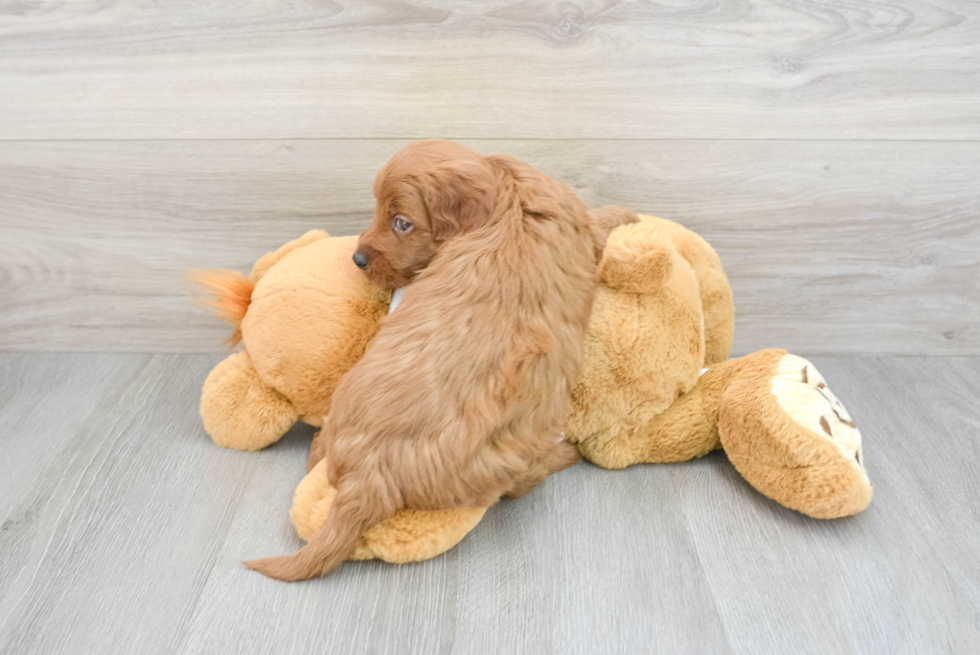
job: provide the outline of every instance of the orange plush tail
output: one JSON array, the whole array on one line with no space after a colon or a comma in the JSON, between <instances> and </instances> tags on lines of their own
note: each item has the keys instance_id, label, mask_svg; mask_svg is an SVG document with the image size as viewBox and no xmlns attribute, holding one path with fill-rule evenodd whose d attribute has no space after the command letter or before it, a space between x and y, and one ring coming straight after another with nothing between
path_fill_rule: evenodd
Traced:
<instances>
[{"instance_id":1,"label":"orange plush tail","mask_svg":"<svg viewBox=\"0 0 980 655\"><path fill-rule=\"evenodd\" d=\"M250 303L254 284L250 279L240 272L224 269L190 270L188 277L202 289L202 304L213 308L219 317L234 324L235 329L226 341L229 346L235 346L241 339L241 322L245 315Z\"/></svg>"}]
</instances>

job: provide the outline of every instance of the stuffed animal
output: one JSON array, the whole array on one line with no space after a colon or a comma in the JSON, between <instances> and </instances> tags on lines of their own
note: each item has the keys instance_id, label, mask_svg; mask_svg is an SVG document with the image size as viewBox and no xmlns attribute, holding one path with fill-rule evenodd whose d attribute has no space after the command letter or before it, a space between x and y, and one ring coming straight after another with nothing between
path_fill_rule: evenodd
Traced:
<instances>
[{"instance_id":1,"label":"stuffed animal","mask_svg":"<svg viewBox=\"0 0 980 655\"><path fill-rule=\"evenodd\" d=\"M618 227L609 236L598 265L598 285L586 341L583 372L572 394L564 435L591 462L611 470L639 463L685 461L722 447L739 473L758 491L785 506L817 518L837 518L862 511L873 493L863 462L860 433L817 369L808 360L772 348L727 361L735 324L731 291L717 255L702 238L676 223L644 215L639 222ZM298 419L319 426L340 378L360 357L398 299L370 285L351 260L357 237L330 237L322 231L312 231L258 260L249 278L229 271L207 271L201 280L214 290L219 313L237 325L232 342L240 338L245 348L219 363L205 381L200 406L205 428L218 445L245 450L261 449L279 439ZM350 559L378 558L392 562L416 561L436 556L452 547L481 520L486 507L423 512L406 510L367 532ZM326 463L311 461L308 474L298 486L290 515L299 535L306 540L322 527L335 493L326 476Z\"/></svg>"}]
</instances>

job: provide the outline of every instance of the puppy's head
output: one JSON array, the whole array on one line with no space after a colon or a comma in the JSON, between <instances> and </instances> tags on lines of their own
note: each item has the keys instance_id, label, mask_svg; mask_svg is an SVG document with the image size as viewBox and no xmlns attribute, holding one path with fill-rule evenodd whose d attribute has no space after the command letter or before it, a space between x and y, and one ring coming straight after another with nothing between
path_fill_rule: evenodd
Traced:
<instances>
[{"instance_id":1,"label":"puppy's head","mask_svg":"<svg viewBox=\"0 0 980 655\"><path fill-rule=\"evenodd\" d=\"M425 140L413 143L398 152L379 172L375 182L376 212L371 225L360 235L354 261L366 274L373 284L386 288L397 288L405 285L433 259L442 244L455 235L471 231L485 224L493 211L497 189L497 179L494 169L484 157L456 143L442 140Z\"/></svg>"}]
</instances>

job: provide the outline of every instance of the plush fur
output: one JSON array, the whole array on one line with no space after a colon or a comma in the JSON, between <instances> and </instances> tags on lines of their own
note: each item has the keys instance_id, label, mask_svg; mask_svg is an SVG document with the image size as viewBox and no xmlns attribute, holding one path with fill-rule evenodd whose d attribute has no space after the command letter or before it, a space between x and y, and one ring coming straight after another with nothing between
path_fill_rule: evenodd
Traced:
<instances>
[{"instance_id":1,"label":"plush fur","mask_svg":"<svg viewBox=\"0 0 980 655\"><path fill-rule=\"evenodd\" d=\"M209 375L204 384L200 409L205 428L218 445L252 451L262 449L280 438L300 418L295 405L281 393L264 382L258 374L250 356L247 352L238 352L219 363Z\"/></svg>"},{"instance_id":2,"label":"plush fur","mask_svg":"<svg viewBox=\"0 0 980 655\"><path fill-rule=\"evenodd\" d=\"M809 406L823 413L817 427L809 428L781 407L773 382L788 365L805 365L812 375L817 372L812 365L779 349L768 349L717 364L700 376L694 386L670 406L624 438L619 432L606 439L589 438L578 443L583 456L608 469L640 463L684 461L702 456L715 449L723 447L735 467L755 489L786 506L816 518L837 518L862 512L871 500L872 490L860 453L840 447L835 414L844 408L819 401ZM373 528L348 558L355 559L373 557L392 562L416 561L437 555L456 545L480 518L469 509L440 512L402 512ZM301 538L315 531L329 513L333 490L322 466L318 466L299 486L290 515Z\"/></svg>"},{"instance_id":3,"label":"plush fur","mask_svg":"<svg viewBox=\"0 0 980 655\"><path fill-rule=\"evenodd\" d=\"M215 308L233 308L220 314L232 321L245 346L245 353L237 353L214 369L205 382L201 400L201 414L208 432L219 445L250 450L260 449L279 439L298 418L317 426L330 410L333 393L341 378L364 354L388 308L390 293L371 285L350 260L357 237L330 238L322 230L313 230L258 260L249 278L237 284L225 284L226 274L196 276L211 287ZM241 292L247 283L253 290L243 299Z\"/></svg>"},{"instance_id":4,"label":"plush fur","mask_svg":"<svg viewBox=\"0 0 980 655\"><path fill-rule=\"evenodd\" d=\"M431 558L443 552L460 541L482 519L487 507L469 507L431 511L402 510L389 519L369 529L357 543L348 556L348 560L360 560L376 558L393 563L402 563ZM311 540L325 523L337 491L328 481L326 460L320 460L296 489L293 509L289 513L298 534L304 540Z\"/></svg>"},{"instance_id":5,"label":"plush fur","mask_svg":"<svg viewBox=\"0 0 980 655\"><path fill-rule=\"evenodd\" d=\"M804 361L775 348L726 361L733 331L731 296L718 258L704 241L675 223L647 216L634 223L624 208L610 208L602 213L621 225L609 234L599 266L599 284L586 340L583 372L574 388L566 425L567 439L576 443L582 455L598 465L613 469L644 462L677 462L699 457L722 446L740 473L760 492L791 508L817 518L834 518L857 513L866 507L873 492L859 455L839 445L838 427L848 424L847 412L813 390L816 371ZM426 513L400 514L373 529L375 539L390 534L410 537L384 549L364 543L357 557L368 553L388 561L406 561L444 552L464 537L460 527L473 518L448 512L437 518ZM330 480L323 474L305 478L290 514L303 536L330 512ZM802 413L789 414L778 400L787 394L786 386L775 386L781 369L792 368L801 384L808 376L799 370L808 367L812 392ZM605 232L600 219L593 228L599 242ZM318 500L314 512L308 496L314 489Z\"/></svg>"},{"instance_id":6,"label":"plush fur","mask_svg":"<svg viewBox=\"0 0 980 655\"><path fill-rule=\"evenodd\" d=\"M618 207L605 207L588 212L601 274L584 347L583 370L574 388L566 421L566 441L575 441L581 453L599 466L618 468L637 463L687 460L721 447L749 483L766 496L812 517L831 518L860 512L873 494L850 418L811 365L780 350L765 350L725 362L732 342L734 319L731 291L717 255L703 239L678 224ZM352 260L357 238L326 238L321 232L293 242L260 260L251 276L256 288L241 324L246 353L235 353L215 368L205 385L201 406L205 425L217 444L250 450L278 439L305 406L327 407L339 376L356 362L388 309L390 294L368 283ZM395 563L437 556L457 543L479 520L485 508L469 507L435 511L403 510L364 533L347 555L351 559L376 557ZM332 513L336 495L324 460L299 485L290 515L301 537L312 538Z\"/></svg>"},{"instance_id":7,"label":"plush fur","mask_svg":"<svg viewBox=\"0 0 980 655\"><path fill-rule=\"evenodd\" d=\"M767 349L723 364L728 370L719 371L729 381L716 385L724 389L717 411L720 444L737 470L760 492L786 506L816 518L834 518L856 514L866 508L872 498L872 488L862 460L859 434L856 451L850 450L840 428L842 423L855 427L846 417L846 411L822 381L814 386L812 377L820 374L807 360L789 355L783 349ZM811 426L804 425L805 412L792 415L779 401L788 394L785 386L775 387L774 378L787 364L801 366L797 387L808 388L817 402L818 424ZM811 378L809 388L805 384L808 372ZM807 398L808 410L816 405Z\"/></svg>"},{"instance_id":8,"label":"plush fur","mask_svg":"<svg viewBox=\"0 0 980 655\"><path fill-rule=\"evenodd\" d=\"M578 449L560 438L570 393L581 369L583 337L589 318L595 282L594 244L584 204L566 187L507 155L484 157L450 142L427 141L409 145L379 172L376 220L360 239L360 247L371 247L368 278L390 288L412 280L398 309L387 318L363 356L339 382L317 444L336 492L325 524L296 555L250 561L247 565L277 579L296 580L326 574L346 558L366 531L403 509L429 510L490 505L503 495L521 496L553 472L578 461ZM387 236L393 211L410 216L418 231L411 240Z\"/></svg>"},{"instance_id":9,"label":"plush fur","mask_svg":"<svg viewBox=\"0 0 980 655\"><path fill-rule=\"evenodd\" d=\"M637 452L651 452L646 461L679 461L707 452L687 430L651 435L651 423L674 406L680 397L695 386L701 367L712 366L728 356L733 333L731 295L717 255L701 238L673 222L647 217L640 222L622 225L609 236L599 266L599 283L587 337L584 370L572 393L571 411L566 423L568 436L588 458L608 468L618 468L638 462ZM725 293L713 291L716 281Z\"/></svg>"}]
</instances>

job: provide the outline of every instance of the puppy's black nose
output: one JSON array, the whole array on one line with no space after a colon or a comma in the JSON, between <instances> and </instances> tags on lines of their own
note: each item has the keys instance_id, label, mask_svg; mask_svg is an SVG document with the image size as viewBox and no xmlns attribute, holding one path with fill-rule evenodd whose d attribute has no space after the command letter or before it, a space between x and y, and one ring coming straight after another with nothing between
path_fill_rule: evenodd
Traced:
<instances>
[{"instance_id":1,"label":"puppy's black nose","mask_svg":"<svg viewBox=\"0 0 980 655\"><path fill-rule=\"evenodd\" d=\"M353 255L353 261L359 268L363 269L367 267L368 263L368 256L361 250L357 250Z\"/></svg>"}]
</instances>

